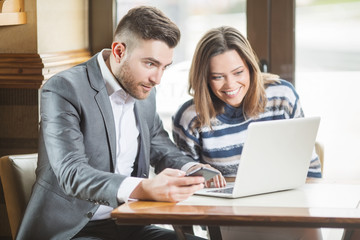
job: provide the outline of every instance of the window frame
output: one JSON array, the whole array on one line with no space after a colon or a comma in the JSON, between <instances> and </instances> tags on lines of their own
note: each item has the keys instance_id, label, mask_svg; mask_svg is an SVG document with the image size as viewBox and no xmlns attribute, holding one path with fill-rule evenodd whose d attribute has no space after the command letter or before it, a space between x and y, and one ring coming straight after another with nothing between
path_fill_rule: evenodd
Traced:
<instances>
[{"instance_id":1,"label":"window frame","mask_svg":"<svg viewBox=\"0 0 360 240\"><path fill-rule=\"evenodd\" d=\"M295 4L296 6L295 0L247 0L246 4L247 8L246 12L247 16L247 36L254 50L259 58L261 69L265 71L280 75L280 77L290 82L295 85Z\"/></svg>"}]
</instances>

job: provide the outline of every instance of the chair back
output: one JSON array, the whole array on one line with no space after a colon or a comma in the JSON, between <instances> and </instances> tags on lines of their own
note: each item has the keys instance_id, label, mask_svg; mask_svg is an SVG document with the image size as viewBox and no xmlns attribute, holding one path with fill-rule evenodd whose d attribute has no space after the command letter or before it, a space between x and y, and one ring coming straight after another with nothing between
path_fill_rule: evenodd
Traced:
<instances>
[{"instance_id":1,"label":"chair back","mask_svg":"<svg viewBox=\"0 0 360 240\"><path fill-rule=\"evenodd\" d=\"M321 171L323 175L324 165L324 147L323 143L322 143L318 141L316 141L315 144L315 150L319 158L321 165Z\"/></svg>"},{"instance_id":2,"label":"chair back","mask_svg":"<svg viewBox=\"0 0 360 240\"><path fill-rule=\"evenodd\" d=\"M30 198L32 187L34 183L36 178L35 174L35 170L37 165L37 156L36 152L35 154L29 154L15 155L5 156L0 158L0 175L3 188L6 207L8 217L12 236L14 240L18 230L23 216L28 202Z\"/></svg>"}]
</instances>

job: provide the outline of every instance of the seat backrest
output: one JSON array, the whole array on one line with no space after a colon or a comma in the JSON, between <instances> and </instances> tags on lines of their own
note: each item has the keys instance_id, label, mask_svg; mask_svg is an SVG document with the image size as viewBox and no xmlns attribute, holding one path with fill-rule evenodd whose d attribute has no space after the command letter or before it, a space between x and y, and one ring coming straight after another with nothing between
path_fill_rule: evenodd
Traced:
<instances>
[{"instance_id":1,"label":"seat backrest","mask_svg":"<svg viewBox=\"0 0 360 240\"><path fill-rule=\"evenodd\" d=\"M321 142L317 141L315 143L315 150L319 158L321 165L321 171L323 175L324 161L324 146Z\"/></svg>"},{"instance_id":2,"label":"seat backrest","mask_svg":"<svg viewBox=\"0 0 360 240\"><path fill-rule=\"evenodd\" d=\"M37 153L33 154L29 154L15 155L5 156L0 158L0 175L3 188L6 207L7 212L12 236L14 240L15 238L31 194L32 187L34 183L36 178L35 174L35 170L37 165Z\"/></svg>"}]
</instances>

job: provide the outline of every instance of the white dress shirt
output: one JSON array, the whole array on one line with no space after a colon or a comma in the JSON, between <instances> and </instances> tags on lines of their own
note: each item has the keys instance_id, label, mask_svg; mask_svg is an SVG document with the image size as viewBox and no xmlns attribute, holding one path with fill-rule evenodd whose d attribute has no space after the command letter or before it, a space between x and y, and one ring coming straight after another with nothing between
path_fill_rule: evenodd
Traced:
<instances>
[{"instance_id":1,"label":"white dress shirt","mask_svg":"<svg viewBox=\"0 0 360 240\"><path fill-rule=\"evenodd\" d=\"M104 49L99 53L97 58L105 83L113 111L116 133L116 160L115 173L128 176L121 184L118 191L117 196L119 202L124 202L128 201L130 195L135 188L143 179L141 178L131 177L136 156L137 156L139 143L139 132L135 116L134 109L135 99L127 93L124 90L115 78L108 68L105 62L111 53L111 49ZM113 208L101 204L100 206L93 216L92 220L106 219L110 218L110 214Z\"/></svg>"}]
</instances>

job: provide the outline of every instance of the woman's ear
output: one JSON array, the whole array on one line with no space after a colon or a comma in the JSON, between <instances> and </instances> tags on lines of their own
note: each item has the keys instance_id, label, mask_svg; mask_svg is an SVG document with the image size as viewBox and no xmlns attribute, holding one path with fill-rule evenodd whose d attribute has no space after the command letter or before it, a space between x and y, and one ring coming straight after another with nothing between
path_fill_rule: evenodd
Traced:
<instances>
[{"instance_id":1,"label":"woman's ear","mask_svg":"<svg viewBox=\"0 0 360 240\"><path fill-rule=\"evenodd\" d=\"M116 62L119 63L120 63L122 59L123 59L125 55L125 51L126 47L124 43L117 42L113 42L112 45L112 53Z\"/></svg>"}]
</instances>

